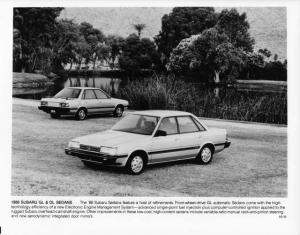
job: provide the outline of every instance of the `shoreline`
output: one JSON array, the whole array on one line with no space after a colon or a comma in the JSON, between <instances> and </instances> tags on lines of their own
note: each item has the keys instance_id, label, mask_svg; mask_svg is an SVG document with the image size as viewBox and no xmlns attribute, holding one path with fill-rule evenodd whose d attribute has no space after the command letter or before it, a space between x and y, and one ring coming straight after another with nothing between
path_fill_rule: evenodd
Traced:
<instances>
[{"instance_id":1,"label":"shoreline","mask_svg":"<svg viewBox=\"0 0 300 235\"><path fill-rule=\"evenodd\" d=\"M224 122L232 124L243 124L256 125L260 127L263 126L276 127L287 128L288 126L289 125L282 124L264 123L256 122L252 122L237 120L220 119L216 118L199 117L200 119L209 121L210 122ZM12 97L12 104L15 105L22 105L34 107L37 107L39 103L39 100L29 99L25 99ZM136 110L129 110L124 113L128 112L132 112Z\"/></svg>"}]
</instances>

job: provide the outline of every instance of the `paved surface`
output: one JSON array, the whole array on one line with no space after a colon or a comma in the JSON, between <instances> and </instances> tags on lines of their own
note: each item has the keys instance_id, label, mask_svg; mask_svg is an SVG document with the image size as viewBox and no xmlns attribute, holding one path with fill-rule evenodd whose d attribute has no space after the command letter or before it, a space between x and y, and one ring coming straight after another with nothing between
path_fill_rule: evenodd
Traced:
<instances>
[{"instance_id":1,"label":"paved surface","mask_svg":"<svg viewBox=\"0 0 300 235\"><path fill-rule=\"evenodd\" d=\"M210 165L204 166L196 164L192 161L188 161L169 164L163 164L149 167L141 176L130 176L117 169L103 168L92 170L83 166L79 159L64 154L64 148L69 140L75 137L92 133L110 128L119 119L108 116L98 116L79 122L71 118L52 119L46 114L37 109L38 102L33 100L13 99L12 128L13 132L12 147L12 195L44 195L121 196L209 196L224 197L228 196L239 197L278 197L286 196L287 190L287 128L282 126L245 123L208 119L203 121L210 127L217 127L226 128L233 145L228 149L216 155Z\"/></svg>"}]
</instances>

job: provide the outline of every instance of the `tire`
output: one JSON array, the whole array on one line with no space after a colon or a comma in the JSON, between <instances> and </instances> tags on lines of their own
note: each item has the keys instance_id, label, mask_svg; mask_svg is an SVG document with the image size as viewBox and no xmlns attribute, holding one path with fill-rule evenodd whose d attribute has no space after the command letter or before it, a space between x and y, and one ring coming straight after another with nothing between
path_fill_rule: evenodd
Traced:
<instances>
[{"instance_id":1,"label":"tire","mask_svg":"<svg viewBox=\"0 0 300 235\"><path fill-rule=\"evenodd\" d=\"M50 114L51 118L55 119L61 117L59 116L61 115L52 113Z\"/></svg>"},{"instance_id":2,"label":"tire","mask_svg":"<svg viewBox=\"0 0 300 235\"><path fill-rule=\"evenodd\" d=\"M133 154L128 160L126 165L126 169L129 174L134 175L138 175L142 173L145 168L145 164L146 164L144 157L139 154Z\"/></svg>"},{"instance_id":3,"label":"tire","mask_svg":"<svg viewBox=\"0 0 300 235\"><path fill-rule=\"evenodd\" d=\"M124 109L122 105L118 105L115 109L113 114L114 114L115 117L122 117Z\"/></svg>"},{"instance_id":4,"label":"tire","mask_svg":"<svg viewBox=\"0 0 300 235\"><path fill-rule=\"evenodd\" d=\"M212 161L213 157L213 151L212 147L208 146L210 145L206 145L202 147L196 159L198 163L205 165L209 164Z\"/></svg>"},{"instance_id":5,"label":"tire","mask_svg":"<svg viewBox=\"0 0 300 235\"><path fill-rule=\"evenodd\" d=\"M76 119L79 120L85 120L87 116L87 113L85 109L82 108L78 110L75 116Z\"/></svg>"}]
</instances>

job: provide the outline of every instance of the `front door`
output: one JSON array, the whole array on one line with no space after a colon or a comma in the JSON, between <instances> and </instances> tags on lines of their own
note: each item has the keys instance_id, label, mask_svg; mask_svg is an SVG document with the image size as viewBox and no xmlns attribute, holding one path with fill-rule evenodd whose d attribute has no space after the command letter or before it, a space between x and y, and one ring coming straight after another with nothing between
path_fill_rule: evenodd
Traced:
<instances>
[{"instance_id":1,"label":"front door","mask_svg":"<svg viewBox=\"0 0 300 235\"><path fill-rule=\"evenodd\" d=\"M159 130L165 131L167 135L163 136L153 137L149 154L149 163L154 163L168 161L172 161L177 160L179 155L178 152L178 147L180 144L180 135L178 131L178 128L175 117L167 117L162 120L158 129Z\"/></svg>"}]
</instances>

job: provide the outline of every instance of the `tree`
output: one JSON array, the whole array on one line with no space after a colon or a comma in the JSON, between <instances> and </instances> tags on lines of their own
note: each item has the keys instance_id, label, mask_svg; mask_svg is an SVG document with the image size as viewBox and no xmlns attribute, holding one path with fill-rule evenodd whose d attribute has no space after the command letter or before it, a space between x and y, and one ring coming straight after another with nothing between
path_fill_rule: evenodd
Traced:
<instances>
[{"instance_id":1,"label":"tree","mask_svg":"<svg viewBox=\"0 0 300 235\"><path fill-rule=\"evenodd\" d=\"M220 74L228 73L232 78L236 78L240 70L244 63L245 53L239 48L234 47L230 42L229 39L225 33L220 33L215 27L207 30L202 33L181 41L179 45L174 49L170 57L170 61L167 68L172 72L183 74L187 74L191 71L197 74L201 73L203 70L206 71L213 76L216 83L220 82ZM205 77L205 81L209 81L209 77Z\"/></svg>"},{"instance_id":2,"label":"tree","mask_svg":"<svg viewBox=\"0 0 300 235\"><path fill-rule=\"evenodd\" d=\"M213 27L217 21L217 15L214 10L214 8L208 7L175 7L169 15L164 15L162 18L162 26L159 34L155 37L155 41L158 47L159 52L161 52L163 56L164 63L166 63L172 50L175 48L182 39L190 37L192 35L198 34L209 28Z\"/></svg>"},{"instance_id":3,"label":"tree","mask_svg":"<svg viewBox=\"0 0 300 235\"><path fill-rule=\"evenodd\" d=\"M126 38L122 48L122 52L119 59L119 67L128 73L133 76L138 72L142 70L152 69L158 60L158 54L154 42L147 38L140 39L136 34L131 34Z\"/></svg>"},{"instance_id":4,"label":"tree","mask_svg":"<svg viewBox=\"0 0 300 235\"><path fill-rule=\"evenodd\" d=\"M124 46L125 39L119 36L113 35L108 35L105 39L106 44L109 45L111 50L110 51L109 58L110 56L110 66L113 70L115 67L122 50L123 44Z\"/></svg>"},{"instance_id":5,"label":"tree","mask_svg":"<svg viewBox=\"0 0 300 235\"><path fill-rule=\"evenodd\" d=\"M247 20L247 18L246 13L239 14L237 10L235 9L225 9L223 10L222 10L218 17L217 23L215 27L216 27L216 29L222 33L224 33L228 36L229 40L229 41L234 47L239 48L246 52L252 52L253 50L254 40L250 35L249 30L250 26Z\"/></svg>"},{"instance_id":6,"label":"tree","mask_svg":"<svg viewBox=\"0 0 300 235\"><path fill-rule=\"evenodd\" d=\"M89 45L89 49L90 49L89 53L86 53L85 62L87 63L91 61L93 64L93 69L95 69L95 65L98 58L98 56L97 52L99 49L100 44L104 42L105 37L103 33L98 29L95 28L90 24L86 22L82 22L80 25L80 33L85 39L85 40Z\"/></svg>"},{"instance_id":7,"label":"tree","mask_svg":"<svg viewBox=\"0 0 300 235\"><path fill-rule=\"evenodd\" d=\"M140 39L141 35L142 30L147 26L144 24L135 24L133 25L135 29L136 29L138 33L138 36Z\"/></svg>"},{"instance_id":8,"label":"tree","mask_svg":"<svg viewBox=\"0 0 300 235\"><path fill-rule=\"evenodd\" d=\"M63 8L52 8L45 7L41 8L14 8L13 13L14 20L13 24L14 30L14 52L13 56L14 66L15 71L21 71L32 72L36 68L36 64L38 57L44 56L42 62L51 66L51 62L49 58L51 56L52 36L57 26L56 18L58 17L60 13Z\"/></svg>"},{"instance_id":9,"label":"tree","mask_svg":"<svg viewBox=\"0 0 300 235\"><path fill-rule=\"evenodd\" d=\"M73 64L77 62L76 55L76 46L79 40L80 35L79 34L79 25L75 23L71 20L66 19L62 19L57 22L57 26L55 31L53 34L52 47L51 45L53 65L52 66L55 71L59 71L59 70L63 71L65 66L70 63L69 72L72 68Z\"/></svg>"}]
</instances>

